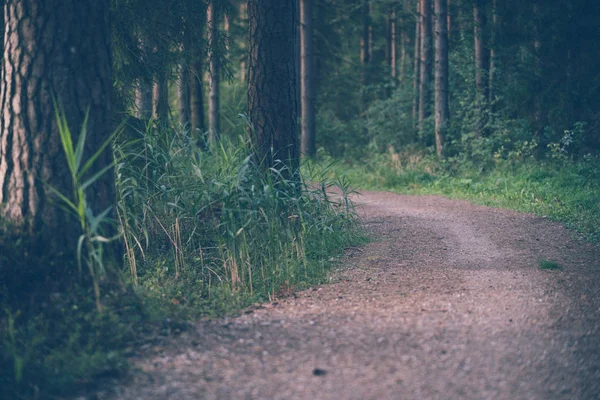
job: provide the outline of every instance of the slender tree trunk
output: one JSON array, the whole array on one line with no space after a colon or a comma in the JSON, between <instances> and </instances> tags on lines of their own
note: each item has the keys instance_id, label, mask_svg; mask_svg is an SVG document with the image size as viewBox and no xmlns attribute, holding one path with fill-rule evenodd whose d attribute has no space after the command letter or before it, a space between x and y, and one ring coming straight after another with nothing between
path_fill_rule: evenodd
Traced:
<instances>
[{"instance_id":1,"label":"slender tree trunk","mask_svg":"<svg viewBox=\"0 0 600 400\"><path fill-rule=\"evenodd\" d=\"M209 83L210 87L209 102L209 143L214 144L218 141L220 132L220 68L219 39L219 26L218 28L219 14L215 1L211 0L208 6L207 13L208 38L209 54Z\"/></svg>"},{"instance_id":2,"label":"slender tree trunk","mask_svg":"<svg viewBox=\"0 0 600 400\"><path fill-rule=\"evenodd\" d=\"M297 92L296 48L298 28L297 0L248 0L249 36L248 115L252 124L250 135L258 160L267 172L273 167L281 172L281 176L287 181L296 182L298 178L299 162L299 152ZM274 175L277 180L279 175Z\"/></svg>"},{"instance_id":3,"label":"slender tree trunk","mask_svg":"<svg viewBox=\"0 0 600 400\"><path fill-rule=\"evenodd\" d=\"M534 64L534 118L536 134L541 134L543 127L541 92L541 78L542 74L541 71L542 67L541 58L541 50L540 19L539 4L537 0L535 0L533 6L534 30L533 46Z\"/></svg>"},{"instance_id":4,"label":"slender tree trunk","mask_svg":"<svg viewBox=\"0 0 600 400\"><path fill-rule=\"evenodd\" d=\"M447 5L446 0L435 0L435 33L436 39L435 62L435 140L438 157L443 158L443 148L450 116L449 113L449 101L448 80L449 76L448 59L448 43L447 20Z\"/></svg>"},{"instance_id":5,"label":"slender tree trunk","mask_svg":"<svg viewBox=\"0 0 600 400\"><path fill-rule=\"evenodd\" d=\"M400 56L399 63L398 80L400 83L404 82L406 76L407 52L407 48L409 45L409 38L406 32L405 27L405 21L404 17L403 19L400 31Z\"/></svg>"},{"instance_id":6,"label":"slender tree trunk","mask_svg":"<svg viewBox=\"0 0 600 400\"><path fill-rule=\"evenodd\" d=\"M476 103L479 115L476 127L476 131L478 135L483 135L487 121L486 113L487 109L486 105L489 97L489 49L486 40L487 23L486 10L486 0L475 0L474 7L474 41L475 53L476 75L475 79L476 87Z\"/></svg>"},{"instance_id":7,"label":"slender tree trunk","mask_svg":"<svg viewBox=\"0 0 600 400\"><path fill-rule=\"evenodd\" d=\"M451 38L453 17L452 8L452 2L451 0L447 0L446 8L447 10L447 23L448 39L450 39Z\"/></svg>"},{"instance_id":8,"label":"slender tree trunk","mask_svg":"<svg viewBox=\"0 0 600 400\"><path fill-rule=\"evenodd\" d=\"M370 43L371 45L370 10L370 0L362 0L362 28L361 45L362 81L361 111L364 115L368 106L368 101L366 93L367 92L366 88L369 83L369 66L371 59L371 50Z\"/></svg>"},{"instance_id":9,"label":"slender tree trunk","mask_svg":"<svg viewBox=\"0 0 600 400\"><path fill-rule=\"evenodd\" d=\"M147 121L152 118L153 112L153 86L151 77L148 75L139 78L136 90L136 117L142 119L143 121ZM151 50L144 40L140 40L139 46L142 53L142 62L145 62Z\"/></svg>"},{"instance_id":10,"label":"slender tree trunk","mask_svg":"<svg viewBox=\"0 0 600 400\"><path fill-rule=\"evenodd\" d=\"M420 98L419 87L420 89L420 80L421 58L420 51L421 47L420 43L421 39L420 35L421 29L421 0L416 0L417 8L415 19L415 32L414 55L414 60L413 89L414 93L413 108L412 113L414 126L418 131L418 122Z\"/></svg>"},{"instance_id":11,"label":"slender tree trunk","mask_svg":"<svg viewBox=\"0 0 600 400\"><path fill-rule=\"evenodd\" d=\"M191 123L193 135L192 135L201 146L204 146L206 127L204 103L204 86L203 81L204 67L199 55L196 55L196 60L192 63L192 68L190 72L192 84L191 89Z\"/></svg>"},{"instance_id":12,"label":"slender tree trunk","mask_svg":"<svg viewBox=\"0 0 600 400\"><path fill-rule=\"evenodd\" d=\"M247 69L247 64L246 59L247 55L246 46L246 41L242 40L239 45L241 50L242 54L240 62L240 82L242 85L246 85ZM240 4L240 9L239 11L241 23L245 26L247 26L247 2L243 0Z\"/></svg>"},{"instance_id":13,"label":"slender tree trunk","mask_svg":"<svg viewBox=\"0 0 600 400\"><path fill-rule=\"evenodd\" d=\"M397 52L398 47L397 38L397 20L396 9L392 8L390 12L390 50L390 68L392 81L395 86L398 76L398 67L397 63L398 59Z\"/></svg>"},{"instance_id":14,"label":"slender tree trunk","mask_svg":"<svg viewBox=\"0 0 600 400\"><path fill-rule=\"evenodd\" d=\"M153 95L155 108L154 113L155 118L162 127L167 126L169 117L168 84L167 74L164 72L162 72L157 75L157 80L154 85L154 91Z\"/></svg>"},{"instance_id":15,"label":"slender tree trunk","mask_svg":"<svg viewBox=\"0 0 600 400\"><path fill-rule=\"evenodd\" d=\"M316 123L315 116L315 98L313 44L313 16L312 12L313 0L300 0L300 24L301 28L300 32L301 44L301 108L302 112L301 117L301 153L305 156L314 157L316 153L315 138Z\"/></svg>"},{"instance_id":16,"label":"slender tree trunk","mask_svg":"<svg viewBox=\"0 0 600 400\"><path fill-rule=\"evenodd\" d=\"M190 128L191 112L191 59L190 55L192 50L192 27L188 18L184 17L182 22L183 36L183 42L181 46L183 56L179 71L178 87L179 115L180 125ZM188 5L186 1L186 6Z\"/></svg>"},{"instance_id":17,"label":"slender tree trunk","mask_svg":"<svg viewBox=\"0 0 600 400\"><path fill-rule=\"evenodd\" d=\"M64 211L62 201L54 194L54 190L73 200L74 187L60 139L52 96L61 104L75 144L89 110L83 163L89 160L112 135L112 74L110 16L110 0L82 0L74 1L46 0L5 0L6 25L4 46L5 54L2 70L1 95L2 116L0 134L0 214L6 230L0 238L14 244L18 239L24 251L9 254L0 249L15 269L14 274L31 274L31 280L12 282L8 285L24 285L23 290L47 279L68 280L68 268L76 258L78 237L82 234L82 225L71 213ZM105 210L116 207L116 199L113 175L110 168L107 173L101 174L85 192L90 195L88 205L96 216ZM112 151L108 145L101 153L83 179L84 181L112 163ZM118 247L107 246L104 250L104 260L108 265L119 262ZM115 230L111 226L102 233L110 237ZM18 271L21 266L27 266L28 271Z\"/></svg>"},{"instance_id":18,"label":"slender tree trunk","mask_svg":"<svg viewBox=\"0 0 600 400\"><path fill-rule=\"evenodd\" d=\"M475 50L476 72L476 80L477 96L480 102L484 101L488 98L489 66L489 49L486 40L487 21L486 10L486 0L476 0L474 4L474 42Z\"/></svg>"},{"instance_id":19,"label":"slender tree trunk","mask_svg":"<svg viewBox=\"0 0 600 400\"><path fill-rule=\"evenodd\" d=\"M431 94L433 69L432 44L432 29L431 0L421 0L421 63L420 78L419 130L422 131L424 120L431 115Z\"/></svg>"},{"instance_id":20,"label":"slender tree trunk","mask_svg":"<svg viewBox=\"0 0 600 400\"><path fill-rule=\"evenodd\" d=\"M179 118L181 126L189 126L191 115L191 111L190 96L191 92L190 87L190 73L189 64L185 61L180 65L179 76L178 88L179 110Z\"/></svg>"},{"instance_id":21,"label":"slender tree trunk","mask_svg":"<svg viewBox=\"0 0 600 400\"><path fill-rule=\"evenodd\" d=\"M492 104L495 96L494 91L494 83L496 68L496 60L497 56L496 51L499 27L498 23L498 19L497 0L492 0L492 21L490 43L490 54L489 77L488 92L489 96L488 100L490 104Z\"/></svg>"}]
</instances>

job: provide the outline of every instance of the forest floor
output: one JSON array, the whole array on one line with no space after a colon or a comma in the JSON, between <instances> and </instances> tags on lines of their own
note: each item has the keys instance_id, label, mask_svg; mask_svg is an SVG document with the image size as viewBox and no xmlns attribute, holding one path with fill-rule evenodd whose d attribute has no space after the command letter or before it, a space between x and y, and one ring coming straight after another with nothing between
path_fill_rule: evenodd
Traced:
<instances>
[{"instance_id":1,"label":"forest floor","mask_svg":"<svg viewBox=\"0 0 600 400\"><path fill-rule=\"evenodd\" d=\"M374 241L364 247L348 249L342 264L332 273L332 283L292 294L275 302L245 310L240 317L200 321L181 334L146 346L131 360L135 370L108 398L130 399L472 399L600 399L600 248L575 237L559 224L532 215L474 205L464 201L432 196L408 196L382 192L365 192L357 199L358 209Z\"/></svg>"}]
</instances>

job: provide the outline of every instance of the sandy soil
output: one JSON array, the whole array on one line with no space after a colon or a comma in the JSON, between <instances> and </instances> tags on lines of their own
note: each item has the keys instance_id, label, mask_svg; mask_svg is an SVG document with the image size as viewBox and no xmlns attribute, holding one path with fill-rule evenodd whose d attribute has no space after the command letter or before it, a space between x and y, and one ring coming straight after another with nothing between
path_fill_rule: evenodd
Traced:
<instances>
[{"instance_id":1,"label":"sandy soil","mask_svg":"<svg viewBox=\"0 0 600 400\"><path fill-rule=\"evenodd\" d=\"M366 227L377 239L361 249L349 249L343 265L333 273L333 284L314 288L234 318L199 322L189 331L156 348L149 347L133 360L139 369L117 389L117 399L337 399L600 399L600 249L575 238L558 224L530 215L472 205L463 201L372 192L363 194L359 200ZM541 270L539 260L553 260L564 267L560 270Z\"/></svg>"}]
</instances>

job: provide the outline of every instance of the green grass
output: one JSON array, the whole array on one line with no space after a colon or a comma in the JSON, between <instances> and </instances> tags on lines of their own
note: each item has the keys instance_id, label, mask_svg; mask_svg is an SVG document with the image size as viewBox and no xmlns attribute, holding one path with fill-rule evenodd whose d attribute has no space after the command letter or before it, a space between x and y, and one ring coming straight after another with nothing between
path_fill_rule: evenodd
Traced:
<instances>
[{"instance_id":1,"label":"green grass","mask_svg":"<svg viewBox=\"0 0 600 400\"><path fill-rule=\"evenodd\" d=\"M550 159L539 161L528 159L515 163L501 160L485 168L463 167L447 163L441 164L431 157L424 157L400 155L400 163L391 159L390 155L381 155L363 163L339 163L337 169L345 171L350 183L359 189L388 190L400 193L425 195L432 194L464 199L480 204L532 213L558 221L582 235L588 240L595 242L600 241L600 160L591 158L577 162Z\"/></svg>"},{"instance_id":2,"label":"green grass","mask_svg":"<svg viewBox=\"0 0 600 400\"><path fill-rule=\"evenodd\" d=\"M540 260L539 263L539 268L543 270L560 270L564 268L561 265L554 261L548 260Z\"/></svg>"},{"instance_id":3,"label":"green grass","mask_svg":"<svg viewBox=\"0 0 600 400\"><path fill-rule=\"evenodd\" d=\"M207 150L197 148L186 132L158 131L149 128L148 132L127 131L128 137L120 137L115 146L118 201L118 220L126 252L119 282L98 279L98 286L85 279L67 293L40 293L41 304L28 305L6 301L0 292L0 398L49 398L73 394L102 382L102 378L118 375L127 370L126 357L142 344L151 341L158 335L169 335L185 329L187 322L198 318L231 315L254 303L273 300L310 286L328 281L330 268L342 257L345 248L364 241L348 194L352 191L344 179L328 180L329 170L316 166L305 168L299 184L279 179L277 173L264 174L254 162L244 139L225 140L221 146ZM331 186L338 186L342 200L332 199L326 190ZM62 260L76 269L78 260ZM0 291L11 290L0 281ZM0 253L0 273L5 267Z\"/></svg>"}]
</instances>

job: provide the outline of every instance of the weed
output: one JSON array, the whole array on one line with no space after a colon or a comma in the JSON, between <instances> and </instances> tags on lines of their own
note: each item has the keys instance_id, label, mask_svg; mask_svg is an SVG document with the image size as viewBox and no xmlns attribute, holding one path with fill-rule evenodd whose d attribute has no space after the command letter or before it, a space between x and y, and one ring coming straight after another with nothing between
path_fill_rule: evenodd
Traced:
<instances>
[{"instance_id":1,"label":"weed","mask_svg":"<svg viewBox=\"0 0 600 400\"><path fill-rule=\"evenodd\" d=\"M561 265L554 261L548 260L540 260L539 263L539 268L543 270L560 270L564 268Z\"/></svg>"}]
</instances>

